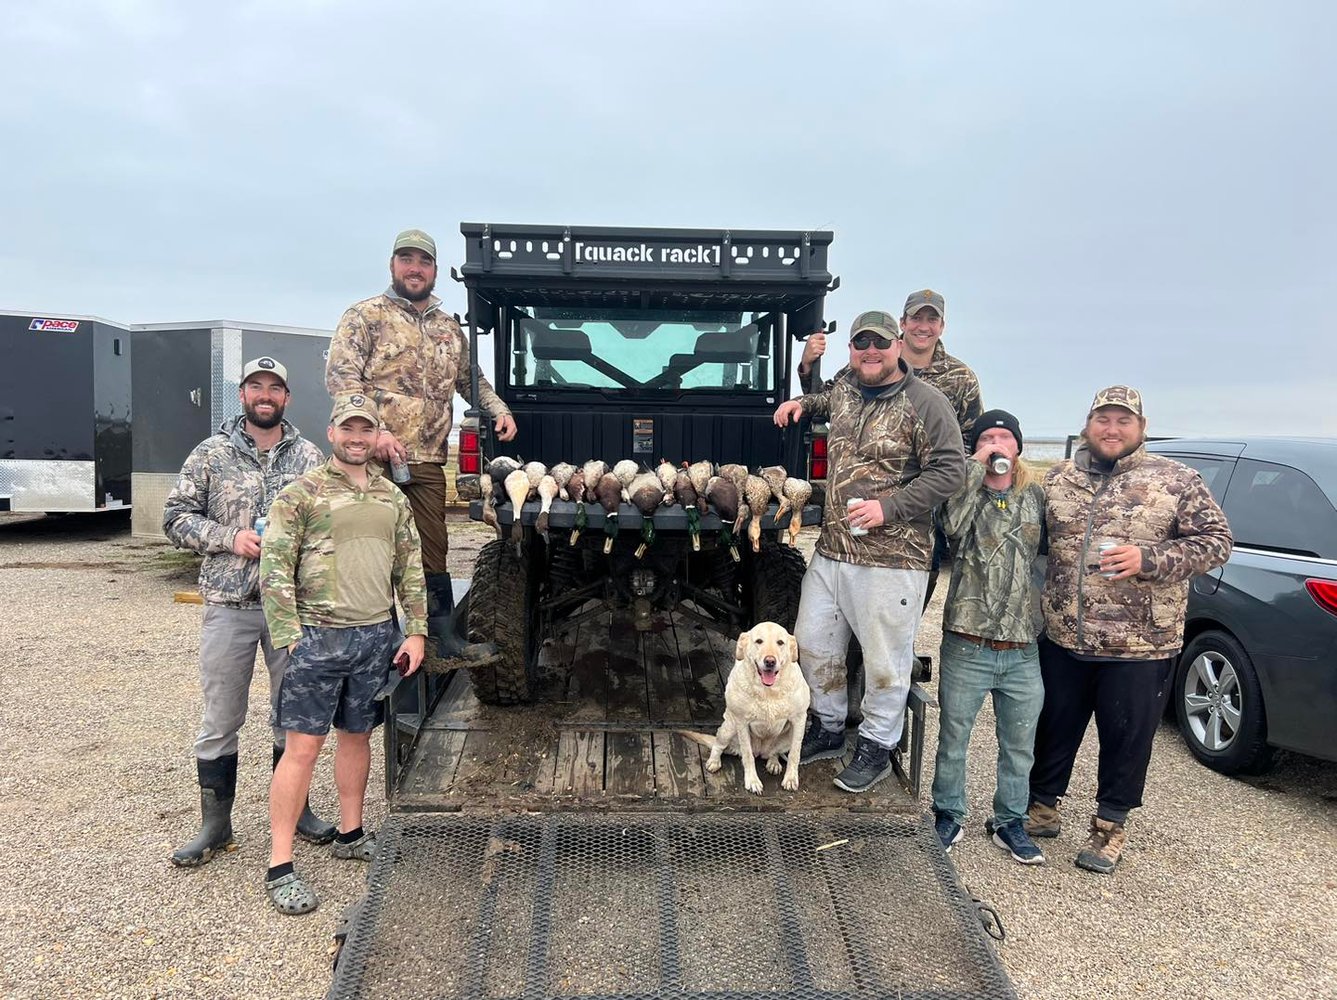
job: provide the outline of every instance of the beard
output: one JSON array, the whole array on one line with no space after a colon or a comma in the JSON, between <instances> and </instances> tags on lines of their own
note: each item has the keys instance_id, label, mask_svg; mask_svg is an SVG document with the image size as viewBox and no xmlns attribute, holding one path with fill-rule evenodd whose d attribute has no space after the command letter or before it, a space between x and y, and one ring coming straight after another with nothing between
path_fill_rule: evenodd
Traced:
<instances>
[{"instance_id":1,"label":"beard","mask_svg":"<svg viewBox=\"0 0 1337 1000\"><path fill-rule=\"evenodd\" d=\"M898 361L891 361L880 366L876 371L869 373L864 370L862 366L855 366L856 377L860 384L866 386L879 386L889 384L893 377L898 372L899 366Z\"/></svg>"},{"instance_id":2,"label":"beard","mask_svg":"<svg viewBox=\"0 0 1337 1000\"><path fill-rule=\"evenodd\" d=\"M366 464L371 456L371 451L370 446L359 454L355 455L349 452L345 446L338 443L332 443L332 450L336 458L348 465L358 466Z\"/></svg>"},{"instance_id":3,"label":"beard","mask_svg":"<svg viewBox=\"0 0 1337 1000\"><path fill-rule=\"evenodd\" d=\"M1103 461L1116 462L1130 455L1143 445L1143 440L1139 439L1128 443L1115 446L1113 453L1108 452L1105 444L1088 439L1087 444L1090 451Z\"/></svg>"},{"instance_id":4,"label":"beard","mask_svg":"<svg viewBox=\"0 0 1337 1000\"><path fill-rule=\"evenodd\" d=\"M268 430L278 426L283 420L285 409L283 404L274 404L273 412L268 416L262 416L251 406L243 405L246 421L258 429Z\"/></svg>"},{"instance_id":5,"label":"beard","mask_svg":"<svg viewBox=\"0 0 1337 1000\"><path fill-rule=\"evenodd\" d=\"M424 290L418 294L411 293L405 284L398 279L392 277L392 287L396 294L407 301L416 303L426 301L431 295L435 286L435 280L429 280L426 284Z\"/></svg>"}]
</instances>

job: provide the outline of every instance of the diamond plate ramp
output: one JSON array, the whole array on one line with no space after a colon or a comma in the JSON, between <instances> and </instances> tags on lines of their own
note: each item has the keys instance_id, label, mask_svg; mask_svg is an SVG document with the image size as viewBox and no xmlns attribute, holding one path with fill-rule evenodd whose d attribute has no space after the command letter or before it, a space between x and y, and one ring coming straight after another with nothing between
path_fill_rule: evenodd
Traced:
<instances>
[{"instance_id":1,"label":"diamond plate ramp","mask_svg":"<svg viewBox=\"0 0 1337 1000\"><path fill-rule=\"evenodd\" d=\"M369 891L348 934L329 997L554 998L813 998L1016 997L930 825L902 817L846 814L554 814L540 815L393 814L379 832L380 853L369 874Z\"/></svg>"}]
</instances>

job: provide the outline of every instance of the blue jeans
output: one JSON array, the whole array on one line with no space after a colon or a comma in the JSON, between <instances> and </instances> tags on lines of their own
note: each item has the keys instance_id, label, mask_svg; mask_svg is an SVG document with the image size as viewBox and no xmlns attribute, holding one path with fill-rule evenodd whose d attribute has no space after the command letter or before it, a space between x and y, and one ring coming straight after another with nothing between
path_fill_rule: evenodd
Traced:
<instances>
[{"instance_id":1,"label":"blue jeans","mask_svg":"<svg viewBox=\"0 0 1337 1000\"><path fill-rule=\"evenodd\" d=\"M940 705L940 727L932 794L934 811L949 814L960 824L966 815L966 755L971 732L985 696L992 694L998 742L997 785L993 803L995 825L1002 825L1025 817L1030 798L1029 777L1034 757L1034 739L1045 696L1036 643L1016 649L996 650L945 631L940 652L938 698Z\"/></svg>"}]
</instances>

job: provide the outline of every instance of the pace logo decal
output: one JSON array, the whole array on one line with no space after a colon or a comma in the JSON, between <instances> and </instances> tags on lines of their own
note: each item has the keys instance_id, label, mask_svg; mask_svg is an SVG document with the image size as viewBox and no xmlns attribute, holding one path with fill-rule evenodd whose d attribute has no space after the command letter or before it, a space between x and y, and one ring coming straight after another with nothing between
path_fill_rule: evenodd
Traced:
<instances>
[{"instance_id":1,"label":"pace logo decal","mask_svg":"<svg viewBox=\"0 0 1337 1000\"><path fill-rule=\"evenodd\" d=\"M32 318L28 329L32 331L55 332L75 332L79 325L79 321L41 318Z\"/></svg>"}]
</instances>

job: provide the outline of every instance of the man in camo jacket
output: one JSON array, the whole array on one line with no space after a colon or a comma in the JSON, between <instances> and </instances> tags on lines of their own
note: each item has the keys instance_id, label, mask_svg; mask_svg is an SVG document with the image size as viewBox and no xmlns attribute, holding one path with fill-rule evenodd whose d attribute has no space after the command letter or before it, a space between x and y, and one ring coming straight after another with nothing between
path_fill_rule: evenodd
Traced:
<instances>
[{"instance_id":1,"label":"man in camo jacket","mask_svg":"<svg viewBox=\"0 0 1337 1000\"><path fill-rule=\"evenodd\" d=\"M774 417L781 428L805 414L829 419L829 472L823 526L814 557L805 575L795 629L804 673L811 687L813 716L804 738L802 762L843 756L847 708L846 651L851 635L857 636L863 649L866 681L858 739L851 763L834 779L838 788L861 793L891 772L890 752L900 739L910 682L914 639L933 555L932 509L959 489L965 474L964 444L951 407L944 395L916 377L901 356L902 340L895 318L884 311L861 313L852 326L849 367L827 391L782 403Z\"/></svg>"},{"instance_id":2,"label":"man in camo jacket","mask_svg":"<svg viewBox=\"0 0 1337 1000\"><path fill-rule=\"evenodd\" d=\"M427 606L418 534L406 499L369 461L378 437L379 413L371 397L356 393L336 397L328 431L333 453L331 460L288 485L273 502L261 552L262 605L273 643L291 653L274 711L273 723L287 733L288 750L276 768L270 794L271 854L265 889L279 912L298 915L314 909L319 899L293 868L293 833L316 761L331 727L338 731L334 769L340 804L339 830L331 849L337 859L370 861L375 853L375 834L362 830L362 815L370 764L370 733L380 721L377 698L393 656L405 677L418 669L424 654ZM401 642L392 617L396 595L403 610L405 639Z\"/></svg>"},{"instance_id":3,"label":"man in camo jacket","mask_svg":"<svg viewBox=\"0 0 1337 1000\"><path fill-rule=\"evenodd\" d=\"M257 647L262 649L270 677L270 698L273 705L288 657L282 643L272 643L260 606L259 582L260 528L272 500L285 485L322 462L321 451L283 417L289 394L286 368L272 357L261 357L244 364L239 391L243 414L225 421L216 433L199 444L189 455L164 506L163 531L175 545L204 555L198 585L205 603L200 644L200 665L204 704L203 717L194 748L202 808L202 826L197 836L173 853L170 861L181 868L206 864L217 851L232 847L231 817L238 765L239 731L245 721ZM334 838L334 826L319 819L305 806L298 827L299 836L316 843L327 843ZM274 729L272 758L275 764L284 752L284 732Z\"/></svg>"},{"instance_id":4,"label":"man in camo jacket","mask_svg":"<svg viewBox=\"0 0 1337 1000\"><path fill-rule=\"evenodd\" d=\"M441 300L432 294L437 275L436 242L422 230L410 229L397 235L390 260L391 286L380 295L355 303L344 312L331 341L326 370L326 384L331 396L356 392L368 395L377 405L383 422L373 457L388 467L395 460L407 462L412 480L401 487L409 498L420 535L432 619L447 615L454 606L447 560L446 487L444 465L447 460L455 394L470 399L472 368L468 342L458 322L441 307ZM516 424L508 408L480 372L478 405L493 417L499 440L510 441L516 436Z\"/></svg>"},{"instance_id":5,"label":"man in camo jacket","mask_svg":"<svg viewBox=\"0 0 1337 1000\"><path fill-rule=\"evenodd\" d=\"M1059 800L1066 793L1078 750L1093 713L1100 745L1095 815L1091 818L1088 841L1076 857L1077 866L1108 875L1119 862L1126 841L1125 822L1130 809L1140 806L1156 728L1163 714L1175 655L1182 647L1189 580L1226 562L1233 540L1225 516L1196 470L1144 450L1146 423L1141 393L1119 384L1099 391L1092 402L1080 445L1071 459L1053 466L1044 480L1049 556L1042 601L1046 633L1038 648L1046 696L1037 731L1026 831L1032 836L1056 837L1060 829Z\"/></svg>"}]
</instances>

